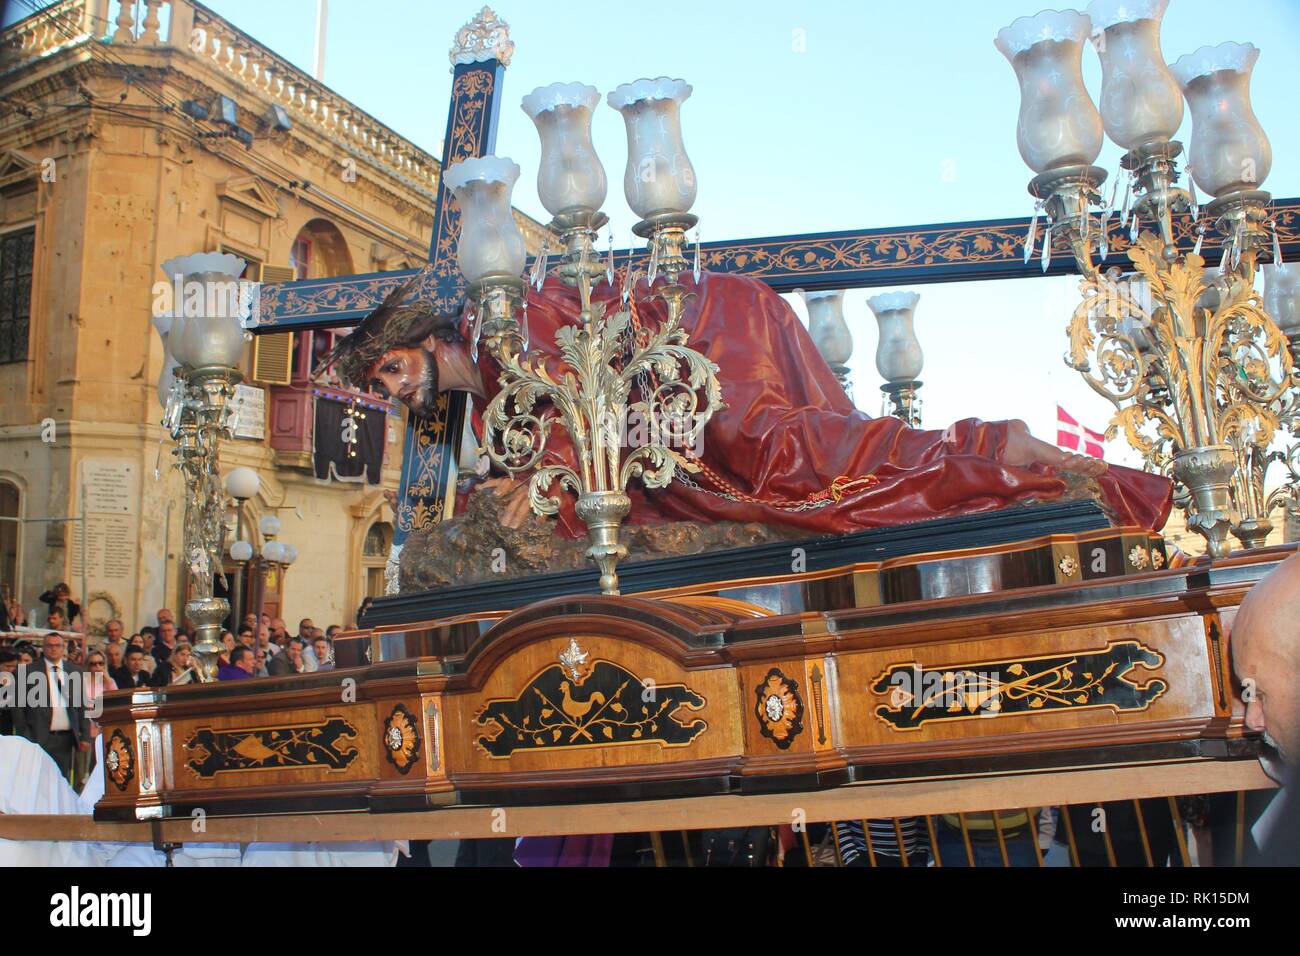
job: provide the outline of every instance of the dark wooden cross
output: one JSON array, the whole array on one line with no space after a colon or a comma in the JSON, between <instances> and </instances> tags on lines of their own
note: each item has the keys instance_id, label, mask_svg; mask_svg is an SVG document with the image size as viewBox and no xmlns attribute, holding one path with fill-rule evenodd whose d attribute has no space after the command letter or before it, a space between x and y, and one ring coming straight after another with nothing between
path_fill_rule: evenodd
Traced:
<instances>
[{"instance_id":1,"label":"dark wooden cross","mask_svg":"<svg viewBox=\"0 0 1300 956\"><path fill-rule=\"evenodd\" d=\"M1038 277L1044 274L1037 256L1026 265L1023 250L1030 219L1016 218L709 242L702 245L702 269L748 275L765 281L777 291L842 289L973 280ZM465 393L443 393L432 417L408 416L393 543L400 545L409 533L450 517L454 506L457 461L466 408ZM261 289L257 335L354 325L416 270L269 284ZM455 66L441 166L493 153L506 64L491 58ZM433 269L422 292L442 313L459 311L465 288L455 260L461 215L450 191L439 186L429 256ZM1274 217L1287 261L1300 257L1300 199L1285 199L1274 203ZM1111 217L1107 265L1127 266L1128 237ZM1047 270L1051 276L1075 270L1068 246L1061 242ZM1190 250L1195 241L1194 224L1186 214L1174 222L1179 244ZM1222 247L1213 229L1205 235L1202 253L1212 263ZM627 260L628 250L616 253L618 262Z\"/></svg>"}]
</instances>

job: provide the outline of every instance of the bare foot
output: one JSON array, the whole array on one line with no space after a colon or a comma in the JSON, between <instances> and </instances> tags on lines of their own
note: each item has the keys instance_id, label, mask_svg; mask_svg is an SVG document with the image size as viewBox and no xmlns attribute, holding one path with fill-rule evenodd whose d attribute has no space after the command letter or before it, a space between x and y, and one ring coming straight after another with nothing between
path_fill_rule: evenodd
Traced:
<instances>
[{"instance_id":1,"label":"bare foot","mask_svg":"<svg viewBox=\"0 0 1300 956\"><path fill-rule=\"evenodd\" d=\"M1011 465L1026 466L1042 464L1060 471L1081 475L1085 477L1097 477L1104 473L1108 467L1105 461L1088 456L1066 452L1033 437L1023 421L1009 421L1008 435L1004 453L1004 462Z\"/></svg>"}]
</instances>

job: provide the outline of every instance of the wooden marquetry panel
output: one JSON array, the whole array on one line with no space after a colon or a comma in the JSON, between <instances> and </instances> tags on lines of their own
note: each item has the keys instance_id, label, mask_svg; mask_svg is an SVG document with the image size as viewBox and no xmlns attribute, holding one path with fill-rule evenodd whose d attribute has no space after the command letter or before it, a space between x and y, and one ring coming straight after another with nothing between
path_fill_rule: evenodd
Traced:
<instances>
[{"instance_id":1,"label":"wooden marquetry panel","mask_svg":"<svg viewBox=\"0 0 1300 956\"><path fill-rule=\"evenodd\" d=\"M422 724L425 741L425 763L426 775L429 780L446 780L446 749L445 745L444 704L441 695L430 695L421 697Z\"/></svg>"},{"instance_id":2,"label":"wooden marquetry panel","mask_svg":"<svg viewBox=\"0 0 1300 956\"><path fill-rule=\"evenodd\" d=\"M427 773L429 737L422 708L402 699L386 699L377 702L375 707L378 736L382 759L378 764L380 778L384 780L421 780Z\"/></svg>"},{"instance_id":3,"label":"wooden marquetry panel","mask_svg":"<svg viewBox=\"0 0 1300 956\"><path fill-rule=\"evenodd\" d=\"M814 656L806 659L804 663L805 685L808 690L807 698L811 717L809 739L815 751L832 751L837 743L834 727L836 720L832 710L836 695L835 689L837 668L835 658L829 655L822 657Z\"/></svg>"},{"instance_id":4,"label":"wooden marquetry panel","mask_svg":"<svg viewBox=\"0 0 1300 956\"><path fill-rule=\"evenodd\" d=\"M738 670L745 709L746 752L754 755L803 754L812 753L815 730L814 704L803 661L796 659L744 666Z\"/></svg>"},{"instance_id":5,"label":"wooden marquetry panel","mask_svg":"<svg viewBox=\"0 0 1300 956\"><path fill-rule=\"evenodd\" d=\"M585 633L569 637L541 640L519 648L491 673L480 691L450 698L447 716L448 758L454 771L484 774L575 770L595 764L607 769L648 764L662 765L729 757L743 753L738 696L733 671L719 668L687 670L666 656L632 642Z\"/></svg>"},{"instance_id":6,"label":"wooden marquetry panel","mask_svg":"<svg viewBox=\"0 0 1300 956\"><path fill-rule=\"evenodd\" d=\"M1196 736L1216 714L1201 617L1190 613L1184 616L1101 626L1023 632L1010 637L881 648L838 655L839 746L855 750L866 762L932 758L959 751L964 755L997 749L1032 750Z\"/></svg>"},{"instance_id":7,"label":"wooden marquetry panel","mask_svg":"<svg viewBox=\"0 0 1300 956\"><path fill-rule=\"evenodd\" d=\"M170 725L172 773L176 788L191 791L218 791L254 787L370 780L377 775L378 739L373 704L346 705L280 710L244 715L227 713L176 720Z\"/></svg>"}]
</instances>

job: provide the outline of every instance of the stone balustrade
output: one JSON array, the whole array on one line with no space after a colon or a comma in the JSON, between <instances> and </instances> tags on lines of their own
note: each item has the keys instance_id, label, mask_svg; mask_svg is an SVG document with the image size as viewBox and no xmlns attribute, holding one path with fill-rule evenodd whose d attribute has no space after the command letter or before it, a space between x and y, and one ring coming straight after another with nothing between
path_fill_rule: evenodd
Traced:
<instances>
[{"instance_id":1,"label":"stone balustrade","mask_svg":"<svg viewBox=\"0 0 1300 956\"><path fill-rule=\"evenodd\" d=\"M282 106L294 122L313 127L356 157L370 161L416 189L435 197L438 183L438 165L434 157L408 141L205 8L182 0L165 0L172 7L190 6L192 11L188 49L195 55L205 58L271 102Z\"/></svg>"},{"instance_id":2,"label":"stone balustrade","mask_svg":"<svg viewBox=\"0 0 1300 956\"><path fill-rule=\"evenodd\" d=\"M44 57L68 47L93 41L116 47L171 47L207 61L264 100L282 106L294 124L314 129L357 160L372 163L433 202L438 186L437 158L421 149L201 5L190 0L62 0L9 27L0 38L0 71L16 68L32 58Z\"/></svg>"},{"instance_id":3,"label":"stone balustrade","mask_svg":"<svg viewBox=\"0 0 1300 956\"><path fill-rule=\"evenodd\" d=\"M20 20L6 30L0 38L0 71L8 71L32 59L48 56L60 50L86 41L94 32L90 7L95 5L87 0L62 0L44 8L38 13Z\"/></svg>"}]
</instances>

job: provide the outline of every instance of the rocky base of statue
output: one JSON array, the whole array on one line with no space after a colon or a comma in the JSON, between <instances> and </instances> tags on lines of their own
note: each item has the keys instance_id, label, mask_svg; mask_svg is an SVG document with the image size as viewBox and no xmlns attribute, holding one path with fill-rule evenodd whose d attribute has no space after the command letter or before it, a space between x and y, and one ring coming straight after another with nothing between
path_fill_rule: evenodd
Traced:
<instances>
[{"instance_id":1,"label":"rocky base of statue","mask_svg":"<svg viewBox=\"0 0 1300 956\"><path fill-rule=\"evenodd\" d=\"M488 492L470 495L465 512L428 530L410 532L402 549L400 569L400 589L403 593L577 569L598 570L585 553L591 544L586 538L571 540L554 534L555 521L530 514L515 529L501 526L504 499ZM628 555L619 564L752 546L773 541L809 538L807 532L757 523L715 522L675 522L651 525L622 525L619 540L628 547Z\"/></svg>"},{"instance_id":2,"label":"rocky base of statue","mask_svg":"<svg viewBox=\"0 0 1300 956\"><path fill-rule=\"evenodd\" d=\"M503 527L502 518L506 499L487 492L470 494L465 512L430 529L410 533L401 552L399 588L402 593L581 569L599 573L586 552L591 543L585 538L571 540L554 534L554 521L530 514L515 528ZM754 546L774 541L801 540L815 537L804 530L760 523L682 521L647 525L622 525L619 538L628 547L628 555L620 564ZM1105 508L1105 501L1096 480L1067 474L1067 491L1058 501L1093 499Z\"/></svg>"}]
</instances>

